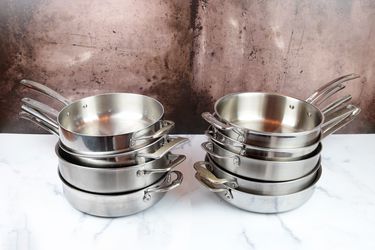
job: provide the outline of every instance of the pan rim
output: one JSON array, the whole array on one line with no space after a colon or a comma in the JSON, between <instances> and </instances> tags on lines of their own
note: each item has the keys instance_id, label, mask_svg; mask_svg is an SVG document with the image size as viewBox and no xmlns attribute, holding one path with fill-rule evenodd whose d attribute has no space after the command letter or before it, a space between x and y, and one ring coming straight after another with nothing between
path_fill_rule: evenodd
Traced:
<instances>
[{"instance_id":1,"label":"pan rim","mask_svg":"<svg viewBox=\"0 0 375 250\"><path fill-rule=\"evenodd\" d=\"M306 135L314 132L320 129L324 121L324 116L318 107L304 100L281 94L274 92L233 92L221 97L215 102L214 107L214 111L219 117L221 119L228 123L232 126L241 131L245 131L245 133L251 133L251 134L276 137L293 137L301 135ZM313 129L304 131L294 132L288 132L284 133L276 132L258 131L253 129L244 128L225 119L221 117L217 109L218 105L227 98L237 95L264 95L264 94L282 97L284 98L288 98L294 101L300 102L310 106L316 110L319 116L320 120L319 124L314 127Z\"/></svg>"},{"instance_id":2,"label":"pan rim","mask_svg":"<svg viewBox=\"0 0 375 250\"><path fill-rule=\"evenodd\" d=\"M161 103L161 102L154 98L149 96L135 93L123 92L108 92L110 93L106 93L85 97L80 99L72 102L68 105L62 108L59 113L57 119L57 121L59 128L78 136L83 136L99 138L106 138L110 136L116 136L127 135L139 132L143 130L145 130L154 125L158 122L161 121L164 115L165 111L164 107ZM159 116L153 122L142 128L123 133L120 132L107 135L96 134L82 133L69 129L62 125L61 121L64 114L70 111L66 111L68 108L73 106L74 105L78 105L77 103L81 102L85 100L97 98L103 96L125 95L123 94L128 95L137 96L143 98L149 99L150 100L160 107L161 111Z\"/></svg>"}]
</instances>

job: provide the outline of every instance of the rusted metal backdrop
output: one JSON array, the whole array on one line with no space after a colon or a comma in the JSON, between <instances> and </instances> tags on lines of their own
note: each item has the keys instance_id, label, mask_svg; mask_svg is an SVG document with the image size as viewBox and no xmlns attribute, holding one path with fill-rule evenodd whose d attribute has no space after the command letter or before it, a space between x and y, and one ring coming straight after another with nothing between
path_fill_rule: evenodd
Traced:
<instances>
[{"instance_id":1,"label":"rusted metal backdrop","mask_svg":"<svg viewBox=\"0 0 375 250\"><path fill-rule=\"evenodd\" d=\"M269 1L252 0L246 1L199 1L167 0L163 1L133 0L94 1L90 0L1 0L0 5L0 132L42 132L28 122L17 119L21 96L41 97L36 94L19 86L18 81L24 77L45 83L72 99L104 92L124 91L147 94L160 100L166 108L166 117L176 122L176 133L202 133L207 126L199 116L202 111L212 110L214 101L221 96L235 91L271 91L304 98L320 85L340 75L353 72L361 74L361 79L350 84L345 91L352 94L355 102L363 109L361 116L347 128L344 132L366 133L375 131L375 1L367 0ZM49 98L41 99L52 103Z\"/></svg>"}]
</instances>

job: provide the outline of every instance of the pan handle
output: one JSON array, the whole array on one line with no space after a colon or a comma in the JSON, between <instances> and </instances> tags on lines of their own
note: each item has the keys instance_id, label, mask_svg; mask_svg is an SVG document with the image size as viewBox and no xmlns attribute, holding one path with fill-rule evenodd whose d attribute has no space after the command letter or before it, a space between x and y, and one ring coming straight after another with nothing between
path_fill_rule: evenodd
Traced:
<instances>
[{"instance_id":1,"label":"pan handle","mask_svg":"<svg viewBox=\"0 0 375 250\"><path fill-rule=\"evenodd\" d=\"M180 137L176 137L174 138L170 138L167 143L154 152L152 153L141 153L136 156L139 157L154 159L158 159L162 157L167 153L169 152L175 147L179 145L188 141L188 139L186 138Z\"/></svg>"},{"instance_id":2,"label":"pan handle","mask_svg":"<svg viewBox=\"0 0 375 250\"><path fill-rule=\"evenodd\" d=\"M139 177L149 174L160 173L164 173L169 172L183 162L186 158L186 156L184 155L170 155L175 158L169 164L166 168L156 169L154 169L138 170L136 174Z\"/></svg>"},{"instance_id":3,"label":"pan handle","mask_svg":"<svg viewBox=\"0 0 375 250\"><path fill-rule=\"evenodd\" d=\"M356 79L360 77L358 74L353 73L351 74L345 75L337 78L329 82L318 89L311 95L306 99L306 101L312 104L316 104L321 103L337 92L346 87L345 86L341 84L343 83L350 80Z\"/></svg>"},{"instance_id":4,"label":"pan handle","mask_svg":"<svg viewBox=\"0 0 375 250\"><path fill-rule=\"evenodd\" d=\"M235 147L241 148L241 149L245 147L246 146L242 143L230 138L226 138L216 130L215 129L215 128L211 126L205 131L205 135L211 140L223 146L228 145Z\"/></svg>"},{"instance_id":5,"label":"pan handle","mask_svg":"<svg viewBox=\"0 0 375 250\"><path fill-rule=\"evenodd\" d=\"M144 192L144 195L143 200L146 202L151 200L151 193L167 192L171 190L176 188L176 187L180 186L183 180L183 174L179 171L172 171L168 173L167 174L162 183L156 187L146 189ZM175 179L173 180L171 180L172 176L172 174L175 175Z\"/></svg>"},{"instance_id":6,"label":"pan handle","mask_svg":"<svg viewBox=\"0 0 375 250\"><path fill-rule=\"evenodd\" d=\"M338 121L331 123L327 124L323 124L322 129L322 139L323 139L329 135L332 134L338 130L345 126L351 122L358 116L361 111L361 109L353 105L349 105L345 108L350 111L349 112L350 114L346 116L341 116L341 117Z\"/></svg>"},{"instance_id":7,"label":"pan handle","mask_svg":"<svg viewBox=\"0 0 375 250\"><path fill-rule=\"evenodd\" d=\"M21 109L26 112L32 115L50 126L56 128L58 131L59 127L56 121L53 120L47 116L36 110L24 104L24 105L21 106Z\"/></svg>"},{"instance_id":8,"label":"pan handle","mask_svg":"<svg viewBox=\"0 0 375 250\"><path fill-rule=\"evenodd\" d=\"M224 185L234 188L238 187L238 185L236 181L228 181L227 179L221 178L216 177L207 167L208 166L209 168L210 164L207 162L203 161L199 161L195 163L194 163L193 167L197 172L198 175L202 177L201 178L206 180L214 186L217 185Z\"/></svg>"},{"instance_id":9,"label":"pan handle","mask_svg":"<svg viewBox=\"0 0 375 250\"><path fill-rule=\"evenodd\" d=\"M72 102L57 92L46 86L40 83L33 81L25 79L24 79L20 81L21 84L27 87L35 90L61 102L62 103L66 106L70 104Z\"/></svg>"},{"instance_id":10,"label":"pan handle","mask_svg":"<svg viewBox=\"0 0 375 250\"><path fill-rule=\"evenodd\" d=\"M322 124L322 128L323 128L330 125L331 124L335 124L340 121L344 119L350 115L357 109L359 109L357 107L351 104L349 104L338 109L328 112L324 115L324 123Z\"/></svg>"},{"instance_id":11,"label":"pan handle","mask_svg":"<svg viewBox=\"0 0 375 250\"><path fill-rule=\"evenodd\" d=\"M45 114L57 120L58 114L59 116L59 111L51 107L46 104L40 102L36 100L29 98L22 98L21 101L29 107L32 108L37 111Z\"/></svg>"},{"instance_id":12,"label":"pan handle","mask_svg":"<svg viewBox=\"0 0 375 250\"><path fill-rule=\"evenodd\" d=\"M195 177L200 184L212 192L218 193L221 192L225 192L225 197L228 199L233 199L233 196L230 188L227 187L223 188L216 187L210 184L209 181L204 179L205 178L201 176L197 173L196 172Z\"/></svg>"},{"instance_id":13,"label":"pan handle","mask_svg":"<svg viewBox=\"0 0 375 250\"><path fill-rule=\"evenodd\" d=\"M70 104L72 102L66 98L58 93L52 89L40 83L25 79L24 79L20 81L21 84L27 87L40 92L62 103L66 106Z\"/></svg>"},{"instance_id":14,"label":"pan handle","mask_svg":"<svg viewBox=\"0 0 375 250\"><path fill-rule=\"evenodd\" d=\"M136 141L141 140L147 140L156 139L161 137L169 133L169 131L173 128L175 124L173 121L165 120L160 122L162 122L162 128L161 128L153 134L152 135L148 135L132 138L131 137L130 142L132 146L135 145Z\"/></svg>"},{"instance_id":15,"label":"pan handle","mask_svg":"<svg viewBox=\"0 0 375 250\"><path fill-rule=\"evenodd\" d=\"M230 130L234 129L234 127L228 124L224 123L220 121L212 114L208 112L205 112L201 114L202 118L206 120L209 123L219 129L226 130Z\"/></svg>"},{"instance_id":16,"label":"pan handle","mask_svg":"<svg viewBox=\"0 0 375 250\"><path fill-rule=\"evenodd\" d=\"M239 166L240 162L240 158L237 156L222 156L217 154L213 152L213 147L212 142L205 142L201 144L201 146L206 152L207 153L212 156L219 159L232 159L235 166Z\"/></svg>"},{"instance_id":17,"label":"pan handle","mask_svg":"<svg viewBox=\"0 0 375 250\"><path fill-rule=\"evenodd\" d=\"M321 112L325 115L329 114L329 113L334 111L338 108L346 104L351 101L352 97L351 95L347 95L343 97L335 101L334 101L322 109Z\"/></svg>"},{"instance_id":18,"label":"pan handle","mask_svg":"<svg viewBox=\"0 0 375 250\"><path fill-rule=\"evenodd\" d=\"M38 126L54 135L59 136L59 134L58 130L54 127L50 126L46 124L45 123L34 116L24 111L21 111L19 114L20 118L27 120L32 122Z\"/></svg>"}]
</instances>

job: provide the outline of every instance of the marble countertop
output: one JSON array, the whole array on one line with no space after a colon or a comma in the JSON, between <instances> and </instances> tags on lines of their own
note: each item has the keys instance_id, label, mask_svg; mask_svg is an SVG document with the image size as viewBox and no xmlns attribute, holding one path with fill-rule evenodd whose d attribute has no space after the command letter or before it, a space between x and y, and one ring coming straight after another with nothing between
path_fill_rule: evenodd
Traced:
<instances>
[{"instance_id":1,"label":"marble countertop","mask_svg":"<svg viewBox=\"0 0 375 250\"><path fill-rule=\"evenodd\" d=\"M232 249L247 249L375 249L375 135L332 135L324 141L323 158L323 175L312 198L303 206L290 212L276 215L255 214L232 207L204 188L194 179L192 167L193 163L205 157L200 145L206 138L202 135L189 136L190 142L174 151L186 154L188 159L178 167L184 174L184 182L180 187L168 193L158 204L146 211L132 216L113 219L99 218L83 214L70 206L63 196L62 189L57 173L57 159L54 153L54 145L57 140L53 135L32 135L0 134L0 249L36 249L40 250L75 249Z\"/></svg>"}]
</instances>

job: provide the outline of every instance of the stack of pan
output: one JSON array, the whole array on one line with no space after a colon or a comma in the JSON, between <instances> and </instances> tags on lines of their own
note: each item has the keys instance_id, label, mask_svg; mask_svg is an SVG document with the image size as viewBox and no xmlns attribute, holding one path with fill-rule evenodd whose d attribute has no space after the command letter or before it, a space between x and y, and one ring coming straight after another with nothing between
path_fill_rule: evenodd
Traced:
<instances>
[{"instance_id":1,"label":"stack of pan","mask_svg":"<svg viewBox=\"0 0 375 250\"><path fill-rule=\"evenodd\" d=\"M323 86L314 93L305 101L277 94L249 92L225 95L215 103L215 114L202 113L203 118L211 124L206 133L210 141L202 143L203 149L207 152L205 161L196 162L194 166L197 180L203 185L223 199L235 206L248 211L263 213L276 213L291 210L305 203L313 193L315 185L321 176L322 168L321 163L322 139L351 122L360 112L360 108L348 103L351 99L350 95L337 99L321 109L316 108L337 92L346 86L342 83L360 76L351 74L336 79Z\"/></svg>"},{"instance_id":2,"label":"stack of pan","mask_svg":"<svg viewBox=\"0 0 375 250\"><path fill-rule=\"evenodd\" d=\"M174 125L172 121L162 120L164 109L159 102L152 98L138 94L120 93L105 94L84 98L75 102L71 102L59 94L43 85L29 80L21 80L23 85L39 91L61 102L66 106L59 112L43 103L27 98L23 98L21 117L34 123L59 137L55 150L59 160L58 167L65 196L72 206L81 211L93 215L107 217L113 217L124 216L139 212L150 207L160 200L166 192L173 189L182 183L182 173L173 169L185 160L186 156L170 153L171 149L188 140L181 137L174 137L167 135Z\"/></svg>"}]
</instances>

